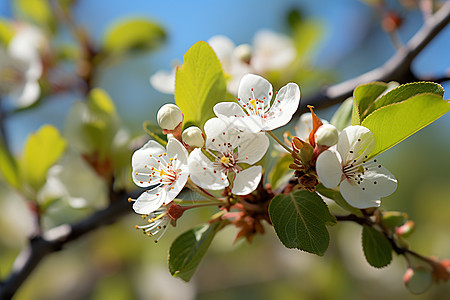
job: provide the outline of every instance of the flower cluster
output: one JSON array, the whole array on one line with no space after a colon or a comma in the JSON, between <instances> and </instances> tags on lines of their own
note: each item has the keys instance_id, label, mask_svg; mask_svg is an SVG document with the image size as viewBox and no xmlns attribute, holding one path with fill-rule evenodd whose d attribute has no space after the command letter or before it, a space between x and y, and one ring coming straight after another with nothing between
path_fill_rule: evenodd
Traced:
<instances>
[{"instance_id":1,"label":"flower cluster","mask_svg":"<svg viewBox=\"0 0 450 300\"><path fill-rule=\"evenodd\" d=\"M311 113L300 116L295 136L286 136L284 144L271 131L288 123L297 109L300 101L300 90L297 84L289 83L274 94L272 86L264 77L248 73L240 80L237 102L219 102L212 108L216 116L205 123L203 129L193 126L182 131L184 115L176 105L166 104L158 111L157 120L168 140L166 148L152 139L132 156L133 180L137 185L148 189L136 199L131 199L135 212L148 217L150 224L137 227L152 235L164 230L171 221L175 222L183 213L169 213L172 207L181 208L173 202L186 185L215 205L219 205L227 211L222 217L239 227L243 226L242 220L246 220L246 233L241 235L251 240L252 233L248 231L247 224L258 224L261 219L267 219L267 199L259 199L260 190L270 191L261 187L264 170L260 163L269 148L269 135L289 152L292 158L289 168L293 170L298 183L293 188L314 192L319 183L330 189L338 187L344 199L352 206L359 209L379 206L381 197L389 195L395 191L397 184L395 177L370 156L375 144L375 138L368 128L360 126L349 126L340 132L325 120L319 119L310 106ZM264 203L265 211L253 210L254 201ZM224 198L220 198L215 191L219 191ZM183 206L182 212L189 207ZM231 208L239 212L230 212Z\"/></svg>"},{"instance_id":2,"label":"flower cluster","mask_svg":"<svg viewBox=\"0 0 450 300\"><path fill-rule=\"evenodd\" d=\"M216 54L229 80L227 87L228 92L234 95L240 84L240 80L248 73L252 73L264 75L271 71L285 69L295 58L296 52L294 43L288 36L268 30L260 30L254 37L252 45L246 44L237 45L228 37L221 35L213 36L207 41ZM175 76L178 63L175 63L171 71L161 70L150 76L150 84L157 90L163 93L174 94Z\"/></svg>"}]
</instances>

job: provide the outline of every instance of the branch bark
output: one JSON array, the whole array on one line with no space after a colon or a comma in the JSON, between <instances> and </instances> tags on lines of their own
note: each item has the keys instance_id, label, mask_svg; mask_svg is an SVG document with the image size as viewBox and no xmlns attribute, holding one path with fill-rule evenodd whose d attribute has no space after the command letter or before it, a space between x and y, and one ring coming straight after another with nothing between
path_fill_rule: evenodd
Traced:
<instances>
[{"instance_id":1,"label":"branch bark","mask_svg":"<svg viewBox=\"0 0 450 300\"><path fill-rule=\"evenodd\" d=\"M405 83L420 80L411 72L411 65L413 61L421 52L446 26L450 21L450 2L446 1L443 5L434 15L426 19L424 24L420 30L411 38L404 48L400 49L387 61L382 66L356 77L332 86L326 87L313 96L302 99L302 109L298 110L297 114L303 113L307 105L312 105L317 109L325 108L341 102L352 96L353 90L360 84L376 81L397 81L400 83Z\"/></svg>"},{"instance_id":2,"label":"branch bark","mask_svg":"<svg viewBox=\"0 0 450 300\"><path fill-rule=\"evenodd\" d=\"M72 225L66 224L58 226L30 239L30 243L20 252L14 263L12 272L7 280L0 285L0 300L11 299L14 294L42 260L46 256L54 252L62 250L66 244L75 240L83 236L100 227L113 223L128 213L133 212L127 200L130 195L123 191L112 193L110 198L111 204L106 208L97 212L83 220Z\"/></svg>"}]
</instances>

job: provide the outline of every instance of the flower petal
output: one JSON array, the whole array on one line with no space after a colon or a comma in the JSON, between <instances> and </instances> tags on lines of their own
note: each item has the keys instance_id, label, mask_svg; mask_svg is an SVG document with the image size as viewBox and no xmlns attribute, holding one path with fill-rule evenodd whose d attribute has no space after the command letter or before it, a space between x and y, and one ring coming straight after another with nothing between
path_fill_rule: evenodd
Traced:
<instances>
[{"instance_id":1,"label":"flower petal","mask_svg":"<svg viewBox=\"0 0 450 300\"><path fill-rule=\"evenodd\" d=\"M340 156L336 151L330 150L326 150L319 155L316 162L316 169L319 179L325 187L329 188L333 188L337 186L340 182L343 174Z\"/></svg>"},{"instance_id":2,"label":"flower petal","mask_svg":"<svg viewBox=\"0 0 450 300\"><path fill-rule=\"evenodd\" d=\"M372 207L379 207L382 201L377 196L372 194L369 190L363 190L361 185L355 183L351 183L347 180L343 180L340 185L340 192L344 199L352 206L356 208L362 209Z\"/></svg>"},{"instance_id":3,"label":"flower petal","mask_svg":"<svg viewBox=\"0 0 450 300\"><path fill-rule=\"evenodd\" d=\"M153 140L149 140L146 144L136 151L134 153L132 157L132 165L133 169L142 167L145 165L151 165L155 167L159 166L158 165L157 163L153 162L154 160L150 158L150 155L155 156L156 156L165 152L165 148L157 142Z\"/></svg>"},{"instance_id":4,"label":"flower petal","mask_svg":"<svg viewBox=\"0 0 450 300\"><path fill-rule=\"evenodd\" d=\"M134 211L139 214L150 214L156 210L165 202L167 195L165 191L161 189L154 189L154 190L143 192L136 200L133 205Z\"/></svg>"},{"instance_id":5,"label":"flower petal","mask_svg":"<svg viewBox=\"0 0 450 300\"><path fill-rule=\"evenodd\" d=\"M249 164L253 164L259 161L265 154L269 146L270 142L265 133L252 133L242 132L238 141L238 162L244 162Z\"/></svg>"},{"instance_id":6,"label":"flower petal","mask_svg":"<svg viewBox=\"0 0 450 300\"><path fill-rule=\"evenodd\" d=\"M267 117L265 121L265 125L264 130L272 130L276 128L280 127L288 123L292 118L293 114L297 111L300 100L300 90L297 84L293 83L289 83L281 88L277 94L275 99L271 107L267 113L266 112Z\"/></svg>"},{"instance_id":7,"label":"flower petal","mask_svg":"<svg viewBox=\"0 0 450 300\"><path fill-rule=\"evenodd\" d=\"M250 193L256 189L261 179L262 173L262 166L253 166L237 173L235 178L234 183L232 190L232 193L236 195L246 195Z\"/></svg>"},{"instance_id":8,"label":"flower petal","mask_svg":"<svg viewBox=\"0 0 450 300\"><path fill-rule=\"evenodd\" d=\"M194 183L203 188L213 190L219 190L224 188L229 185L226 174L225 174L219 170L215 170L213 162L208 159L201 151L201 149L197 148L191 152L189 156L188 161L190 176L191 179Z\"/></svg>"},{"instance_id":9,"label":"flower petal","mask_svg":"<svg viewBox=\"0 0 450 300\"><path fill-rule=\"evenodd\" d=\"M354 126L350 126L344 129L339 136L339 139L337 145L337 149L341 156L344 165L346 165L352 161L356 160L355 164L359 164L366 160L367 156L371 153L375 146L375 138L372 132L368 128L361 126L358 125Z\"/></svg>"},{"instance_id":10,"label":"flower petal","mask_svg":"<svg viewBox=\"0 0 450 300\"><path fill-rule=\"evenodd\" d=\"M360 187L369 192L376 198L388 196L392 194L396 190L397 186L397 181L394 175L385 168L379 164L377 164L375 159L375 162L370 163L370 165L365 165L365 171L361 178Z\"/></svg>"},{"instance_id":11,"label":"flower petal","mask_svg":"<svg viewBox=\"0 0 450 300\"><path fill-rule=\"evenodd\" d=\"M236 146L236 140L238 131L228 122L228 118L223 119L219 118L211 118L205 123L204 127L205 133L207 138L205 144L206 147L212 150L224 152L229 150L229 144Z\"/></svg>"},{"instance_id":12,"label":"flower petal","mask_svg":"<svg viewBox=\"0 0 450 300\"><path fill-rule=\"evenodd\" d=\"M177 139L173 138L169 138L169 140L167 144L167 153L169 158L174 158L176 157L179 164L178 163L177 169L180 165L183 165L187 167L188 159L188 153L186 149Z\"/></svg>"},{"instance_id":13,"label":"flower petal","mask_svg":"<svg viewBox=\"0 0 450 300\"><path fill-rule=\"evenodd\" d=\"M162 93L169 94L174 94L175 90L175 80L176 68L174 68L170 71L164 70L160 70L158 71L150 77L149 81L153 88Z\"/></svg>"},{"instance_id":14,"label":"flower petal","mask_svg":"<svg viewBox=\"0 0 450 300\"><path fill-rule=\"evenodd\" d=\"M189 176L189 172L187 169L186 171L182 171L176 181L173 182L170 186L166 187L167 191L167 196L164 202L166 205L173 201L178 195L182 190L186 184L187 180Z\"/></svg>"},{"instance_id":15,"label":"flower petal","mask_svg":"<svg viewBox=\"0 0 450 300\"><path fill-rule=\"evenodd\" d=\"M213 110L217 117L223 116L230 117L241 117L245 116L245 112L243 110L237 103L233 102L221 102L216 104L213 108Z\"/></svg>"},{"instance_id":16,"label":"flower petal","mask_svg":"<svg viewBox=\"0 0 450 300\"><path fill-rule=\"evenodd\" d=\"M250 100L257 100L255 99L263 100L265 105L268 104L272 97L273 92L272 86L269 81L260 76L252 74L248 74L243 76L240 82L238 93L238 98L240 101L241 105L248 105Z\"/></svg>"}]
</instances>

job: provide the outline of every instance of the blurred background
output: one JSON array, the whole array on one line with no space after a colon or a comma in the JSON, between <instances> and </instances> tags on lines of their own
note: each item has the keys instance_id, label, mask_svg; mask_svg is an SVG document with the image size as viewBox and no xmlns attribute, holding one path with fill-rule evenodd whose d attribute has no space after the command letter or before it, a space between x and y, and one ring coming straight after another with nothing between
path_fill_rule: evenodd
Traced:
<instances>
[{"instance_id":1,"label":"blurred background","mask_svg":"<svg viewBox=\"0 0 450 300\"><path fill-rule=\"evenodd\" d=\"M68 245L65 249L46 258L22 286L14 299L330 299L443 299L450 294L450 284L435 286L425 294L413 297L403 286L404 258L395 256L392 265L382 269L374 269L367 264L361 249L361 226L351 223L329 227L331 239L327 253L322 257L284 248L270 226L266 226L266 234L254 237L252 245L243 240L233 243L236 229L227 228L219 233L190 283L171 277L166 265L168 249L175 237L196 224L208 220L211 210L206 209L193 215L189 212L156 245L133 227L141 221L138 215L130 214L116 223L98 230ZM257 32L265 28L298 39L292 23L304 22L301 41L305 43L302 72L293 76L302 89L303 97L314 94L321 85L337 83L368 71L382 64L395 53L395 47L381 25L381 13L372 4L378 1L334 0L226 1L76 0L71 9L72 23L85 29L91 44L100 46L111 27L123 20L133 18L146 18L159 25L165 36L161 44L148 51L129 54L101 65L92 79L92 86L104 88L114 103L122 125L132 137L143 135L142 124L146 119L155 122L157 110L163 103L174 102L173 95L161 93L150 85L149 77L160 69L170 70L175 61L181 61L185 52L199 40L207 40L218 34L227 36L237 45L245 43L251 44ZM383 200L382 208L406 212L416 224L416 231L409 239L412 249L427 256L435 256L441 259L450 257L450 179L449 140L450 114L445 116L380 156L380 160L399 180L398 191ZM12 151L19 156L27 136L44 124L51 124L63 131L73 103L84 96L75 91L70 90L46 96L31 108L18 110L4 119ZM27 206L20 197L0 182L0 279L8 276L14 259L25 243L30 223L27 217ZM450 27L446 27L416 59L412 67L417 76L444 76L450 70ZM423 24L423 16L415 1L385 1L389 10L395 11L403 21L398 30L398 38L405 43ZM0 0L0 18L7 20L16 19L18 10L16 1ZM90 210L82 209L53 217L47 224L58 224L88 215ZM73 38L67 25L50 43L51 47L66 45L69 53ZM315 112L321 117L329 120L337 106ZM70 76L75 66L66 63L57 76ZM271 73L275 87L284 86L280 74ZM448 81L442 86L450 88ZM449 99L448 91L443 98Z\"/></svg>"}]
</instances>

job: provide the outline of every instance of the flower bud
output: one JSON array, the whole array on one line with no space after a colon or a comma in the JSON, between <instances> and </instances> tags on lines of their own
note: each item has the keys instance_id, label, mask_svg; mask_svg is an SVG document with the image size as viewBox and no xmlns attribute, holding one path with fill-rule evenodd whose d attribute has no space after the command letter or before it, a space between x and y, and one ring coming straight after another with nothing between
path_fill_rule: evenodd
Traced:
<instances>
[{"instance_id":1,"label":"flower bud","mask_svg":"<svg viewBox=\"0 0 450 300\"><path fill-rule=\"evenodd\" d=\"M182 138L183 142L192 148L194 148L199 147L199 148L203 147L205 142L203 134L200 128L199 128L195 126L192 126L185 129L182 134Z\"/></svg>"},{"instance_id":2,"label":"flower bud","mask_svg":"<svg viewBox=\"0 0 450 300\"><path fill-rule=\"evenodd\" d=\"M339 134L338 131L335 126L334 126L330 124L322 124L317 130L315 134L316 138L316 141L317 145L322 146L330 147L334 145L338 142L338 138Z\"/></svg>"},{"instance_id":3,"label":"flower bud","mask_svg":"<svg viewBox=\"0 0 450 300\"><path fill-rule=\"evenodd\" d=\"M164 104L159 110L157 114L157 121L160 127L164 130L174 130L183 120L183 115L179 107L173 104Z\"/></svg>"}]
</instances>

